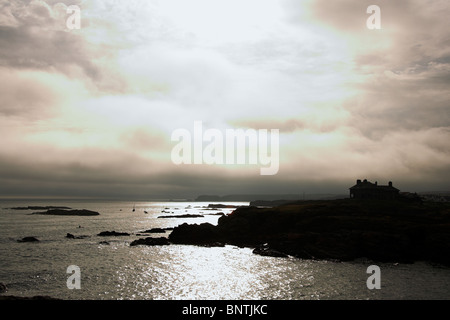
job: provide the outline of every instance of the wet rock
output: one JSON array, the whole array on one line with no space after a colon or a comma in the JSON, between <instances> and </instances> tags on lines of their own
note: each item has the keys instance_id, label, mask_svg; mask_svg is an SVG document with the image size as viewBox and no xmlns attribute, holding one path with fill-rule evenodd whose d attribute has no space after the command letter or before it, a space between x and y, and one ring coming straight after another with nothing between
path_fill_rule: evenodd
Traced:
<instances>
[{"instance_id":1,"label":"wet rock","mask_svg":"<svg viewBox=\"0 0 450 320\"><path fill-rule=\"evenodd\" d=\"M169 245L170 243L168 239L164 237L157 238L147 237L148 238L143 238L135 240L130 243L130 246L145 245L151 246L160 245Z\"/></svg>"},{"instance_id":2,"label":"wet rock","mask_svg":"<svg viewBox=\"0 0 450 320\"><path fill-rule=\"evenodd\" d=\"M4 293L7 292L7 286L5 284L1 283L0 284L0 293Z\"/></svg>"}]
</instances>

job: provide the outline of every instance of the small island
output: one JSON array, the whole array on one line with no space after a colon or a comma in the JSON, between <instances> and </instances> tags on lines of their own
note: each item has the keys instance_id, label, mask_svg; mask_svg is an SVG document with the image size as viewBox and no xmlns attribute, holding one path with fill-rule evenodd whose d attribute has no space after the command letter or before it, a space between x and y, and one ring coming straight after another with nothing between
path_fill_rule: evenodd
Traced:
<instances>
[{"instance_id":1,"label":"small island","mask_svg":"<svg viewBox=\"0 0 450 320\"><path fill-rule=\"evenodd\" d=\"M99 213L94 211L83 209L75 209L71 210L59 209L48 209L47 211L41 212L35 212L31 214L44 215L50 215L69 216L95 216L99 215Z\"/></svg>"}]
</instances>

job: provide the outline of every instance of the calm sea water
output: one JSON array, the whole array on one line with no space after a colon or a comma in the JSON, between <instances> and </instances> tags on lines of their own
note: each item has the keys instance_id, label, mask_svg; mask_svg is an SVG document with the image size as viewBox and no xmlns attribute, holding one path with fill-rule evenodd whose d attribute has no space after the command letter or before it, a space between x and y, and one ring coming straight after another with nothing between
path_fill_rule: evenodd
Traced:
<instances>
[{"instance_id":1,"label":"calm sea water","mask_svg":"<svg viewBox=\"0 0 450 320\"><path fill-rule=\"evenodd\" d=\"M63 299L103 300L132 299L221 299L240 300L281 299L285 300L320 299L450 299L450 268L421 262L410 264L376 263L364 260L345 263L284 258L264 257L252 254L251 249L231 246L210 248L184 245L154 246L129 246L132 240L143 237L135 234L147 229L173 227L185 222L192 223L209 222L216 225L219 216L210 214L217 212L204 209L210 203L190 202L144 202L56 201L8 201L0 201L0 281L8 286L7 295L27 296L46 295ZM6 208L31 205L51 205L98 211L101 215L92 217L30 215L32 210L20 211ZM366 283L368 276L367 267L375 263L381 268L381 289L368 290ZM81 275L81 289L71 289L67 288L67 268L71 265L79 266ZM180 218L162 219L157 216L186 213L203 213L205 218ZM124 237L98 237L99 232L112 230L132 234ZM40 241L36 243L20 243L16 241L27 236L36 236ZM86 237L82 239L66 239L66 233ZM156 237L169 235L167 233L150 235ZM233 209L219 209L226 214ZM233 203L237 205L246 205L249 203ZM101 244L106 240L110 244ZM135 204L136 210L131 212Z\"/></svg>"}]
</instances>

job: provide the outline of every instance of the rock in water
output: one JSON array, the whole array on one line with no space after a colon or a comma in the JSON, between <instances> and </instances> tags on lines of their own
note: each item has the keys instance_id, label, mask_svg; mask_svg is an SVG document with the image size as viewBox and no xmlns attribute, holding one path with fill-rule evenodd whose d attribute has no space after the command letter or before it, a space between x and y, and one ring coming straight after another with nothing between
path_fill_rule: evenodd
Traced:
<instances>
[{"instance_id":1,"label":"rock in water","mask_svg":"<svg viewBox=\"0 0 450 320\"><path fill-rule=\"evenodd\" d=\"M123 232L109 231L103 231L98 234L98 236L128 236L131 234Z\"/></svg>"},{"instance_id":2,"label":"rock in water","mask_svg":"<svg viewBox=\"0 0 450 320\"><path fill-rule=\"evenodd\" d=\"M73 210L55 209L50 209L45 212L35 212L31 214L48 215L52 215L73 216L94 216L99 215L99 213L94 211L83 209L79 210L77 209Z\"/></svg>"},{"instance_id":3,"label":"rock in water","mask_svg":"<svg viewBox=\"0 0 450 320\"><path fill-rule=\"evenodd\" d=\"M203 215L199 214L184 214L180 215L168 215L158 216L158 218L200 218L204 217Z\"/></svg>"},{"instance_id":4,"label":"rock in water","mask_svg":"<svg viewBox=\"0 0 450 320\"><path fill-rule=\"evenodd\" d=\"M131 245L129 246L144 245L148 245L152 246L157 245L168 245L170 244L167 238L162 237L158 238L146 237L148 238L143 238L135 240L129 244Z\"/></svg>"},{"instance_id":5,"label":"rock in water","mask_svg":"<svg viewBox=\"0 0 450 320\"><path fill-rule=\"evenodd\" d=\"M25 237L17 241L20 242L39 242L39 240L37 238L30 236L29 237Z\"/></svg>"}]
</instances>

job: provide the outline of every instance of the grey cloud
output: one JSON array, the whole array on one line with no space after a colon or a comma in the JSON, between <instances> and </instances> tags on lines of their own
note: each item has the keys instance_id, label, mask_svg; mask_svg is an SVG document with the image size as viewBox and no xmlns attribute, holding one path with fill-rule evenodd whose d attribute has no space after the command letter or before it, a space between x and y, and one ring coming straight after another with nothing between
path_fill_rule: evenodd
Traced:
<instances>
[{"instance_id":1,"label":"grey cloud","mask_svg":"<svg viewBox=\"0 0 450 320\"><path fill-rule=\"evenodd\" d=\"M81 37L64 31L46 31L36 34L31 27L25 26L19 27L0 27L0 65L12 68L26 68L50 71L58 70L71 75L70 66L77 66L82 70L85 75L95 80L99 79L100 75L99 69L91 62L83 48L85 46Z\"/></svg>"},{"instance_id":2,"label":"grey cloud","mask_svg":"<svg viewBox=\"0 0 450 320\"><path fill-rule=\"evenodd\" d=\"M85 77L102 89L106 89L113 84L111 79L112 75L93 61L92 57L99 58L107 53L105 48L87 42L82 34L76 30L69 30L66 26L66 20L68 16L65 5L61 2L50 1L48 5L45 1L33 0L35 1L18 1L1 3L4 11L0 18L0 66L22 70L30 69L51 72L59 72L74 78ZM89 20L86 16L83 20L83 25L89 25ZM69 4L77 4L77 0Z\"/></svg>"}]
</instances>

